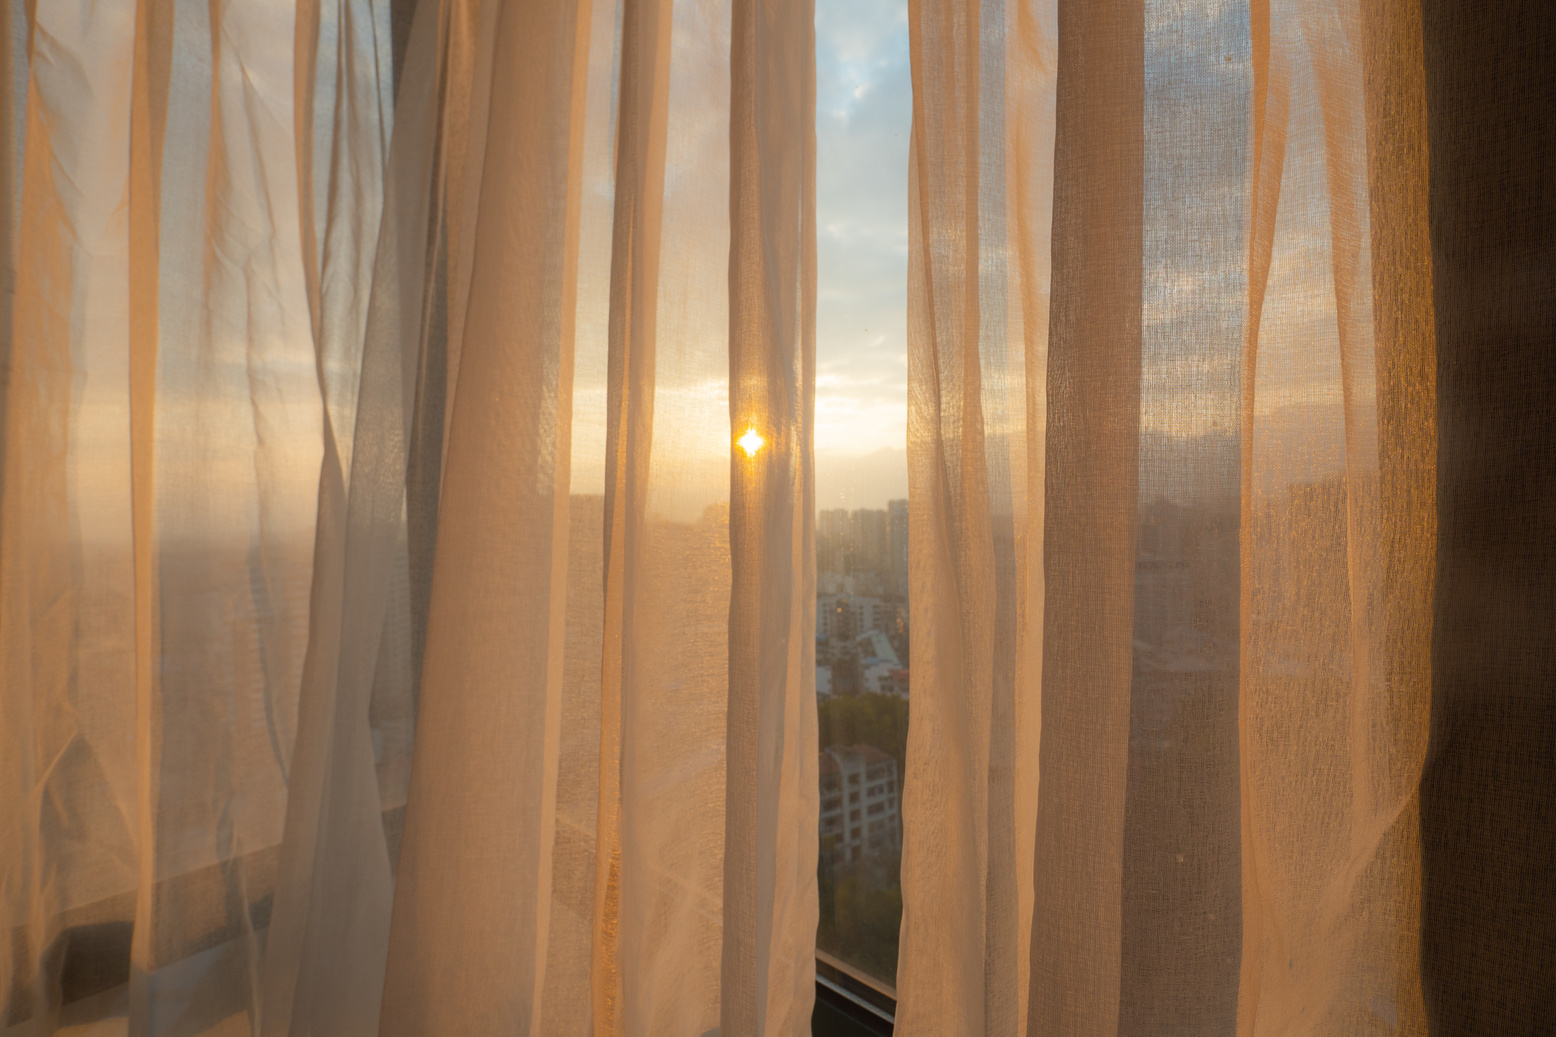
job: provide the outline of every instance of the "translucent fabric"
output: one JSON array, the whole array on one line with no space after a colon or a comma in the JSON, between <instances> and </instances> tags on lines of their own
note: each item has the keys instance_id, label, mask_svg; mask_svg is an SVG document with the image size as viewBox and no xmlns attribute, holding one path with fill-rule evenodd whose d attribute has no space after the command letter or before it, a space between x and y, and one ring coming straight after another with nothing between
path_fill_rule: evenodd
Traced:
<instances>
[{"instance_id":1,"label":"translucent fabric","mask_svg":"<svg viewBox=\"0 0 1556 1037\"><path fill-rule=\"evenodd\" d=\"M12 143L22 217L9 246L18 275L8 339L0 626L4 643L4 928L0 982L7 1024L35 1033L101 1017L126 1017L137 1033L247 1029L260 1012L267 934L298 909L283 834L300 805L320 806L318 755L299 732L325 703L311 690L339 647L326 623L310 638L310 602L340 594L338 535L314 518L321 495L337 517L349 436L337 441L329 426L350 430L378 217L393 74L389 9L356 2L306 9L176 2L143 5L55 4L9 8L12 106L27 113ZM375 644L352 672L366 751L340 761L369 791L382 859L381 808L403 801L409 713L390 679L369 727ZM314 208L308 176L335 186L331 206ZM320 90L298 82L318 54Z\"/></svg>"},{"instance_id":2,"label":"translucent fabric","mask_svg":"<svg viewBox=\"0 0 1556 1037\"><path fill-rule=\"evenodd\" d=\"M1556 891L1539 870L1553 825L1550 773L1552 541L1532 502L1549 500L1551 423L1550 248L1532 244L1551 216L1531 185L1550 172L1550 84L1531 72L1556 37L1549 15L1516 5L1458 43L1469 18L1415 3L922 2L913 4L914 126L910 219L909 428L913 687L906 788L899 1034L1535 1033L1552 1021L1549 945ZM1531 294L1513 303L1504 280L1460 265L1481 252L1521 266ZM1469 165L1482 154L1510 196L1471 195ZM1499 493L1519 517L1492 521L1483 502Z\"/></svg>"},{"instance_id":3,"label":"translucent fabric","mask_svg":"<svg viewBox=\"0 0 1556 1037\"><path fill-rule=\"evenodd\" d=\"M36 1035L806 1034L814 998L819 776L814 682L815 50L812 0L2 0L0 13L0 1033ZM1556 348L1555 5L1404 0L914 0L909 292L912 680L905 787L898 1025L908 1035L1541 1034L1556 1020Z\"/></svg>"},{"instance_id":4,"label":"translucent fabric","mask_svg":"<svg viewBox=\"0 0 1556 1037\"><path fill-rule=\"evenodd\" d=\"M1013 1033L1023 1013L1030 928L1043 609L1043 395L1028 388L1041 385L1047 351L1055 59L1053 9L998 5L911 5L914 113L909 176L908 427L912 691L903 797L903 914L897 982L898 1025L904 1033Z\"/></svg>"},{"instance_id":5,"label":"translucent fabric","mask_svg":"<svg viewBox=\"0 0 1556 1037\"><path fill-rule=\"evenodd\" d=\"M20 1034L799 1033L808 1031L816 908L811 427L814 378L813 45L810 6L786 3L320 0L283 4L83 3L7 5L3 41L6 306L4 489L0 501L0 1032Z\"/></svg>"}]
</instances>

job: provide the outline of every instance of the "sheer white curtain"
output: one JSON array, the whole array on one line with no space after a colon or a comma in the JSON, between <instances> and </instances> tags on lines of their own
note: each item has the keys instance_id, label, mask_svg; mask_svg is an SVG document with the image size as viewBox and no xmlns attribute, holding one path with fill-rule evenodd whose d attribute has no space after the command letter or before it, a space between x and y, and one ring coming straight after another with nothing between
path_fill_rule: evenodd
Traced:
<instances>
[{"instance_id":1,"label":"sheer white curtain","mask_svg":"<svg viewBox=\"0 0 1556 1037\"><path fill-rule=\"evenodd\" d=\"M1552 830L1553 797L1529 793L1549 773L1553 715L1551 636L1526 625L1552 617L1550 527L1529 502L1551 500L1549 449L1512 430L1551 428L1551 250L1532 243L1551 223L1549 117L1550 14L1514 4L1476 28L1435 2L922 1L912 4L914 87L909 333L913 682L907 771L898 1032L906 1034L1537 1033L1556 1009L1518 957L1550 946L1556 890L1533 863ZM1536 596L1510 573L1522 565L1547 589ZM1502 295L1508 276L1531 287L1517 304ZM1501 273L1467 274L1477 254ZM1474 195L1474 163L1491 179Z\"/></svg>"},{"instance_id":2,"label":"sheer white curtain","mask_svg":"<svg viewBox=\"0 0 1556 1037\"><path fill-rule=\"evenodd\" d=\"M6 1033L788 1033L808 1030L816 906L810 421L814 378L813 33L806 3L305 0L295 5L148 1L6 6L6 259L9 272L0 591L4 841L0 845L0 1025ZM764 442L749 454L732 443L749 428Z\"/></svg>"}]
</instances>

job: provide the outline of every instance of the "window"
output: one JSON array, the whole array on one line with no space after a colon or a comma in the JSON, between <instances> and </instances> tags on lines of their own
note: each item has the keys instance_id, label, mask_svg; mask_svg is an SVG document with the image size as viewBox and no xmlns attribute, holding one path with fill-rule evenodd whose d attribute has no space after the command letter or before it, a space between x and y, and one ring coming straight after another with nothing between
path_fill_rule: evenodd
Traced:
<instances>
[{"instance_id":1,"label":"window","mask_svg":"<svg viewBox=\"0 0 1556 1037\"><path fill-rule=\"evenodd\" d=\"M906 0L817 0L817 213L818 241L817 386L815 413L818 719L822 774L836 774L838 789L848 789L848 839L819 857L818 967L822 975L843 972L869 983L889 1002L894 992L901 911L899 809L895 792L905 768L909 678L908 539L906 440L906 338L907 180L911 98Z\"/></svg>"}]
</instances>

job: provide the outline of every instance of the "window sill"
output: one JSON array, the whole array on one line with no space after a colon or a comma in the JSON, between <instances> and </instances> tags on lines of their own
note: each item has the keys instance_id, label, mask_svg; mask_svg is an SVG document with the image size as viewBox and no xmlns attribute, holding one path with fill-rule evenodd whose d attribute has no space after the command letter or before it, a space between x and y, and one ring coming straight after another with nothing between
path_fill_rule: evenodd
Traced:
<instances>
[{"instance_id":1,"label":"window sill","mask_svg":"<svg viewBox=\"0 0 1556 1037\"><path fill-rule=\"evenodd\" d=\"M816 953L817 992L812 1024L813 1037L884 1037L893 1033L896 991L819 949Z\"/></svg>"}]
</instances>

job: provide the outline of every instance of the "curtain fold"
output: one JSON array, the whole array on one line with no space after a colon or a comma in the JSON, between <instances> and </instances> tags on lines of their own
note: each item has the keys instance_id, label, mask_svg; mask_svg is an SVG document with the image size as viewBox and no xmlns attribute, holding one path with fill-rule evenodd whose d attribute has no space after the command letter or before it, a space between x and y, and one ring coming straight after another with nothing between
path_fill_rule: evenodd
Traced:
<instances>
[{"instance_id":1,"label":"curtain fold","mask_svg":"<svg viewBox=\"0 0 1556 1037\"><path fill-rule=\"evenodd\" d=\"M376 1033L393 886L383 811L404 799L403 784L383 796L369 715L374 694L391 697L402 719L409 708L409 673L381 674L381 662L397 628L407 623L403 515L408 373L406 361L418 355L426 214L426 112L414 87L401 117L392 157L385 81L390 75L387 11L345 4L318 33L319 11L299 10L297 25L301 69L321 43L334 42L338 56L330 132L326 231L316 270L308 269L320 391L325 403L308 645L298 696L298 732L288 784L288 807L279 860L278 887L264 956L262 1030L274 1033ZM314 84L305 82L297 105L298 170L305 270L315 248L309 232L317 221L311 195ZM426 13L416 31L406 73L417 84L430 78L433 38ZM416 289L391 295L389 285Z\"/></svg>"},{"instance_id":2,"label":"curtain fold","mask_svg":"<svg viewBox=\"0 0 1556 1037\"><path fill-rule=\"evenodd\" d=\"M487 136L459 373L439 506L437 540L411 784L395 886L395 913L385 981L383 1032L539 1030L548 924L567 562L570 399L584 90L590 5L579 3L506 6L497 17L494 45L506 58L492 65Z\"/></svg>"},{"instance_id":3,"label":"curtain fold","mask_svg":"<svg viewBox=\"0 0 1556 1037\"><path fill-rule=\"evenodd\" d=\"M598 790L593 861L590 992L594 1034L710 1031L719 1026L718 921L723 885L725 695L728 679L728 635L723 620L729 607L728 482L701 465L729 436L724 394L712 390L728 364L727 295L718 273L728 256L729 224L717 201L728 193L728 140L717 133L728 118L728 7L701 7L702 22L688 32L692 6L623 1L619 25L619 89L615 111L614 197L604 379L603 450L603 649L600 681L584 690L599 701Z\"/></svg>"},{"instance_id":4,"label":"curtain fold","mask_svg":"<svg viewBox=\"0 0 1556 1037\"><path fill-rule=\"evenodd\" d=\"M1362 1028L1387 1005L1392 1027L1410 1033L1422 1026L1415 930L1419 924L1419 847L1416 798L1428 711L1428 593L1436 530L1425 494L1435 457L1430 334L1400 332L1375 311L1375 298L1392 303L1420 260L1390 241L1424 236L1424 206L1396 207L1382 224L1369 220L1369 196L1382 204L1420 178L1409 151L1390 155L1369 178L1364 65L1368 51L1360 7L1298 9L1272 4L1253 51L1273 68L1270 93L1289 91L1290 111L1265 123L1266 145L1286 158L1276 200L1251 232L1271 253L1262 286L1266 307L1250 316L1245 358L1244 629L1242 677L1244 910L1241 1030L1264 1033L1278 1019L1302 1016L1302 1029ZM1332 324L1315 335L1292 297L1298 289L1282 269L1300 271L1329 294L1322 311ZM1422 112L1419 93L1393 112L1383 131L1419 140ZM1294 719L1321 736L1305 746L1278 735L1276 726ZM1299 811L1286 804L1294 786L1311 805ZM1428 321L1419 295L1406 303ZM1391 246L1373 261L1374 242ZM1373 91L1400 79L1373 79Z\"/></svg>"},{"instance_id":5,"label":"curtain fold","mask_svg":"<svg viewBox=\"0 0 1556 1037\"><path fill-rule=\"evenodd\" d=\"M1526 515L1492 535L1477 509L1532 432L1550 421L1532 358L1547 281L1530 178L1547 165L1543 87L1528 80L1550 27L1519 6L1486 23L1479 50L1447 41L1463 24L1418 4L995 3L911 5L915 95L910 224L910 431L914 675L905 840L899 1026L906 1033L1117 1033L1524 1032L1547 1004L1511 957L1538 958L1554 898L1524 867L1536 843L1506 836L1510 817L1547 831L1551 799L1527 798L1545 759L1544 637L1524 625L1550 608L1501 573L1511 557L1545 573L1540 521ZM1017 668L1036 650L1043 668L1016 685L1032 702L1035 766L1015 767L1016 803L1035 802L1031 901L999 900L997 847L1025 822L996 812L1000 664ZM1036 576L1001 558L995 515L1016 495L984 451L1002 393L1027 414L1028 472L1044 489L1017 518L1016 539L1042 551ZM986 112L1036 83L1055 84L1052 146L1019 145L1049 169L1035 176L1007 158L1017 122L991 133ZM1471 304L1465 265L1445 273L1443 256L1517 256L1528 298L1492 319L1489 287ZM1051 297L1045 342L990 320L990 284L1026 299ZM1532 913L1497 937L1464 907L1490 891ZM1026 341L1026 385L990 389L991 358ZM1484 156L1512 192L1506 202L1470 192L1469 155ZM1030 930L1029 960L998 949L995 903ZM1052 228L1001 213L1032 184L1052 208ZM1494 637L1507 663L1466 665L1469 629ZM1056 14L1057 65L1020 33ZM1496 475L1443 474L1438 459L1473 454ZM1438 527L1451 518L1474 526L1449 555L1438 555ZM1520 617L1467 604L1493 584ZM1480 394L1503 401L1507 421L1474 409ZM1511 500L1544 500L1545 471ZM1528 373L1527 395L1498 380L1514 369ZM1498 327L1478 340L1463 314ZM1473 117L1459 92L1478 83ZM1051 248L1052 270L1026 258Z\"/></svg>"},{"instance_id":6,"label":"curtain fold","mask_svg":"<svg viewBox=\"0 0 1556 1037\"><path fill-rule=\"evenodd\" d=\"M294 6L147 2L7 7L7 112L27 114L8 144L8 306L0 582L5 776L0 978L6 1033L71 1032L80 1025L139 1033L715 1032L802 1032L808 1025L815 916L810 422L814 381L813 50L809 7L742 6L743 44L731 62L731 5L689 0L593 10L589 3L309 1ZM749 458L732 445L731 419L760 424L765 448ZM733 210L707 204L729 188L731 145L739 159ZM600 858L600 896L571 873ZM612 520L599 523L600 477L609 469ZM732 473L741 556L730 555ZM571 367L581 326L587 360L577 380ZM745 87L731 125L731 72ZM734 725L725 706L738 672Z\"/></svg>"},{"instance_id":7,"label":"curtain fold","mask_svg":"<svg viewBox=\"0 0 1556 1037\"><path fill-rule=\"evenodd\" d=\"M634 983L630 995L624 988L624 973L644 961L643 898L630 874L653 845L622 850L623 828L635 835L643 803L630 803L637 788L624 767L637 761L642 723L624 722L624 713L638 714L646 689L638 673L639 660L647 650L637 622L650 604L649 543L645 529L655 401L655 341L669 98L671 3L624 0L622 10L614 199L616 235L611 256L604 531L604 644L600 696L600 744L591 985L596 1034L619 1033L653 992ZM628 928L622 933L623 860L629 869Z\"/></svg>"},{"instance_id":8,"label":"curtain fold","mask_svg":"<svg viewBox=\"0 0 1556 1037\"><path fill-rule=\"evenodd\" d=\"M814 5L808 0L734 0L731 39L729 323L729 420L740 449L731 452L729 522L731 568L720 1034L807 1034L814 991L819 801L815 683L815 502L813 456L816 294Z\"/></svg>"},{"instance_id":9,"label":"curtain fold","mask_svg":"<svg viewBox=\"0 0 1556 1037\"><path fill-rule=\"evenodd\" d=\"M1016 1033L1025 1003L1032 895L1042 624L1043 396L1030 390L1046 369L1049 233L1051 215L1055 37L1052 6L918 3L910 7L915 106L909 177L909 471L913 681L904 790L903 919L897 982L899 1026L904 1033Z\"/></svg>"},{"instance_id":10,"label":"curtain fold","mask_svg":"<svg viewBox=\"0 0 1556 1037\"><path fill-rule=\"evenodd\" d=\"M1 730L6 736L5 854L6 940L0 942L0 973L11 1016L48 1012L48 976L39 963L63 934L62 912L113 894L133 896L138 884L135 745L111 733L136 730L135 648L129 481L120 470L98 507L123 521L123 531L112 552L116 564L83 595L74 591L85 547L72 533L71 470L67 436L74 397L85 394L77 372L86 363L84 326L123 326L128 313L128 269L125 237L108 220L115 203L114 179L127 176L129 104L98 113L97 136L41 140L50 114L63 119L74 90L98 90L128 98L134 11L85 25L77 11L45 10L40 25L16 4L7 19L25 51L5 86L25 75L26 88L7 98L8 106L25 105L20 137L33 145L13 152L10 169L20 177L12 240L15 275L7 343L4 515L0 517L5 583L0 604L0 664L5 667ZM80 701L72 641L79 614L95 606L115 636L102 639L86 681L113 684L113 691L89 705ZM120 290L94 298L95 306L53 307L40 289L51 287L72 302L95 271ZM34 62L35 37L41 29L50 52L81 65L77 80L51 62ZM121 350L109 373L127 390L127 347L111 331L97 353ZM54 797L78 800L72 815L50 816ZM127 391L112 401L115 417L128 421ZM49 858L67 854L73 843L87 850L62 867ZM75 784L87 785L89 795L70 797ZM23 439L30 445L25 455L11 445Z\"/></svg>"},{"instance_id":11,"label":"curtain fold","mask_svg":"<svg viewBox=\"0 0 1556 1037\"><path fill-rule=\"evenodd\" d=\"M1142 269L1144 178L1144 4L1135 0L1086 5L1061 4L1058 17L1052 293L1050 306L1045 461L1042 716L1028 1032L1104 1034L1120 1030L1125 974L1126 781L1129 776L1142 428Z\"/></svg>"}]
</instances>

